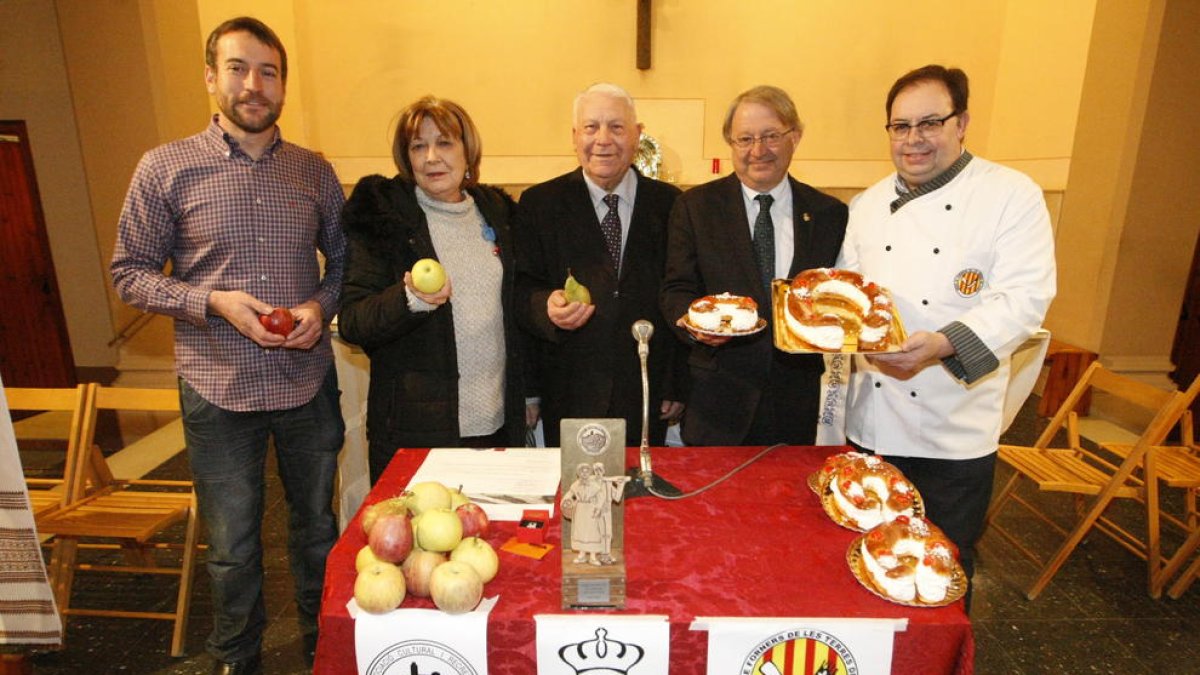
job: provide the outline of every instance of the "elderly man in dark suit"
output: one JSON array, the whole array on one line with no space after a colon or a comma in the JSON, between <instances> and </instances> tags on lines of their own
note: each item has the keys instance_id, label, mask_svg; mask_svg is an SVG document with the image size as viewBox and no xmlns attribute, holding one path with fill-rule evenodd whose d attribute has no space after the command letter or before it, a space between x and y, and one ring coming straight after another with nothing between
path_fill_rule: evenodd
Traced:
<instances>
[{"instance_id":1,"label":"elderly man in dark suit","mask_svg":"<svg viewBox=\"0 0 1200 675\"><path fill-rule=\"evenodd\" d=\"M787 354L774 348L771 327L750 336L716 337L691 332L682 321L693 299L724 292L751 297L757 302L761 316L772 322L769 286L773 278L791 278L802 270L833 265L844 238L848 208L838 200L796 180L788 174L791 158L804 130L790 96L777 87L759 86L740 94L730 105L723 127L724 138L731 145L734 174L694 188L677 200L670 218L667 270L660 299L664 315L675 323L677 335L693 345L690 356L691 390L682 429L683 440L690 445L722 445L813 444L815 436L823 361L820 355Z\"/></svg>"},{"instance_id":2,"label":"elderly man in dark suit","mask_svg":"<svg viewBox=\"0 0 1200 675\"><path fill-rule=\"evenodd\" d=\"M581 168L525 190L521 197L516 221L518 321L536 338L535 355L539 363L546 445L558 445L561 418L610 417L626 419L626 444L639 445L642 420L640 364L630 326L639 319L651 320L655 327L649 355L650 443L662 445L668 423L681 415L685 369L680 348L658 308L658 293L665 265L668 215L680 190L670 185L641 175L631 167L642 131L631 96L618 86L605 83L594 85L575 98L572 138ZM591 303L568 301L562 288L569 273L590 290Z\"/></svg>"}]
</instances>

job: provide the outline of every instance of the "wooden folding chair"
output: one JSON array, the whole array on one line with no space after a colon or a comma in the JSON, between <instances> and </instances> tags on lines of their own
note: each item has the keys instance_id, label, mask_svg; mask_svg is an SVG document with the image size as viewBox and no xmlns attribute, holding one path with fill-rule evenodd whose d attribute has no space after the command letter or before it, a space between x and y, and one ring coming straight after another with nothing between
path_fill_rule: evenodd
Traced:
<instances>
[{"instance_id":1,"label":"wooden folding chair","mask_svg":"<svg viewBox=\"0 0 1200 675\"><path fill-rule=\"evenodd\" d=\"M1086 371L1032 447L1000 445L998 457L1014 470L1014 474L996 496L987 514L986 524L1042 568L1026 595L1031 600L1037 597L1083 538L1093 527L1148 562L1148 587L1154 596L1155 578L1160 571L1160 554L1157 480L1141 480L1134 470L1142 467L1149 447L1160 444L1181 416L1186 406L1184 394L1160 389L1113 373L1095 361ZM1081 398L1094 390L1100 390L1131 405L1149 412L1153 416L1124 460L1118 466L1081 447L1075 408ZM1045 560L997 522L997 515L1011 500L1021 504L1037 518L1066 537L1058 550ZM1034 483L1039 491L1068 493L1074 496L1076 520L1069 532L1028 500L1017 494L1017 489L1025 480ZM1135 499L1145 504L1147 537L1143 540L1104 515L1113 499ZM1068 448L1053 448L1049 445L1063 426L1067 429ZM1151 464L1148 475L1154 476Z\"/></svg>"},{"instance_id":2,"label":"wooden folding chair","mask_svg":"<svg viewBox=\"0 0 1200 675\"><path fill-rule=\"evenodd\" d=\"M70 473L74 469L86 407L87 385L81 384L74 388L5 388L9 409L15 412L39 413L18 421L13 426L19 443L45 441L62 448L62 471L55 471L53 476L46 474L33 476L27 471L26 482L31 506L35 519L62 507L68 498L67 486L71 479Z\"/></svg>"},{"instance_id":3,"label":"wooden folding chair","mask_svg":"<svg viewBox=\"0 0 1200 675\"><path fill-rule=\"evenodd\" d=\"M82 431L73 482L68 488L72 500L64 507L39 521L41 532L54 534L59 541L52 554L51 567L54 571L56 600L64 619L64 632L67 617L81 615L169 620L175 622L170 652L174 656L182 655L189 608L198 532L198 511L191 481L137 480L115 480L102 452L94 443L96 414L88 416ZM73 574L77 571L172 575L180 577L174 612L152 612L110 608L78 608L70 605ZM93 387L90 399L93 410L180 412L177 390ZM107 542L107 548L122 550L126 565L105 565L78 563L80 540ZM154 543L167 529L180 522L186 523L180 563L178 567L159 564L159 549L181 547L168 543Z\"/></svg>"},{"instance_id":4,"label":"wooden folding chair","mask_svg":"<svg viewBox=\"0 0 1200 675\"><path fill-rule=\"evenodd\" d=\"M1200 454L1197 450L1193 430L1192 413L1187 409L1200 393L1200 376L1197 376L1183 395L1184 411L1180 418L1181 442L1177 445L1153 445L1148 448L1145 463L1147 471L1142 474L1146 481L1152 480L1148 471L1153 471L1153 477L1165 487L1183 490L1183 512L1178 516L1160 509L1160 515L1163 520L1181 529L1188 535L1200 528L1200 513L1197 509L1197 497L1200 492ZM1153 580L1152 596L1158 597L1166 583L1182 561L1173 558ZM1101 443L1100 448L1124 459L1133 448L1129 443Z\"/></svg>"}]
</instances>

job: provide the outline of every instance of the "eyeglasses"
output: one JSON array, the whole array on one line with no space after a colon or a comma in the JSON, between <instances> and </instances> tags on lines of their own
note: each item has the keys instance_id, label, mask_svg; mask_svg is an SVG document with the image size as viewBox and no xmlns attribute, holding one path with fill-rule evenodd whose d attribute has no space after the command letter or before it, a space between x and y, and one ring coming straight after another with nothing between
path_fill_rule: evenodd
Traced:
<instances>
[{"instance_id":1,"label":"eyeglasses","mask_svg":"<svg viewBox=\"0 0 1200 675\"><path fill-rule=\"evenodd\" d=\"M731 140L731 144L738 149L750 149L757 142L761 142L766 148L775 149L780 145L784 137L791 133L795 129L788 129L783 131L773 131L765 133L760 136L740 136Z\"/></svg>"},{"instance_id":2,"label":"eyeglasses","mask_svg":"<svg viewBox=\"0 0 1200 675\"><path fill-rule=\"evenodd\" d=\"M913 124L906 122L901 122L886 124L885 128L888 132L892 140L903 140L907 138L910 131L915 128L919 137L925 138L941 130L945 122L959 114L956 110L943 118L926 119Z\"/></svg>"}]
</instances>

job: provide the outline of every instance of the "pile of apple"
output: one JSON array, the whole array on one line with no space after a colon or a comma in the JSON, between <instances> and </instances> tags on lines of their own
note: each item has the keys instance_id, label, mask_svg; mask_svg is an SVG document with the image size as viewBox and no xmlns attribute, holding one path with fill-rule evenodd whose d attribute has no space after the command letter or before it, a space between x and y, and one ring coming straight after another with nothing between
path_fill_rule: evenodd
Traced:
<instances>
[{"instance_id":1,"label":"pile of apple","mask_svg":"<svg viewBox=\"0 0 1200 675\"><path fill-rule=\"evenodd\" d=\"M386 613L400 606L407 595L431 599L440 610L454 614L472 611L480 602L484 585L497 575L499 564L498 555L485 539L489 524L486 513L457 489L452 489L436 482L417 483L396 497L373 504L363 511L362 525L369 542L357 554L354 596L360 608L370 613Z\"/></svg>"}]
</instances>

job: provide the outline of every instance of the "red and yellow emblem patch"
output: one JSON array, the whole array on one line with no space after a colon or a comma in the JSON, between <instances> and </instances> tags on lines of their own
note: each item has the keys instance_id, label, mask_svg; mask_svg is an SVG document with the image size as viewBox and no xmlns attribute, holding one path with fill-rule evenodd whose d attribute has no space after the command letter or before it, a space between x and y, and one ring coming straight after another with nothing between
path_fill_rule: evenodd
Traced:
<instances>
[{"instance_id":1,"label":"red and yellow emblem patch","mask_svg":"<svg viewBox=\"0 0 1200 675\"><path fill-rule=\"evenodd\" d=\"M844 645L835 638L819 631L805 631L809 636L784 640L766 649L748 671L754 675L845 675L858 672L853 657L847 652Z\"/></svg>"},{"instance_id":2,"label":"red and yellow emblem patch","mask_svg":"<svg viewBox=\"0 0 1200 675\"><path fill-rule=\"evenodd\" d=\"M960 271L956 276L954 280L954 286L956 291L961 297L968 298L977 294L982 290L984 283L984 277L982 271L978 269L971 268Z\"/></svg>"}]
</instances>

